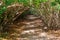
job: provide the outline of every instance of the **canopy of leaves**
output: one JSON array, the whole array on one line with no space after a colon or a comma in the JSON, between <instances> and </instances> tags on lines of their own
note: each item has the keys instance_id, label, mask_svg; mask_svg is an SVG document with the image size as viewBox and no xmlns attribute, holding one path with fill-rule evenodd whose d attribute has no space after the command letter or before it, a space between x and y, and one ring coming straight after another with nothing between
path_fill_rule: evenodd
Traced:
<instances>
[{"instance_id":1,"label":"canopy of leaves","mask_svg":"<svg viewBox=\"0 0 60 40\"><path fill-rule=\"evenodd\" d=\"M54 0L51 2L51 6L56 6L56 9L60 10L60 0Z\"/></svg>"},{"instance_id":2,"label":"canopy of leaves","mask_svg":"<svg viewBox=\"0 0 60 40\"><path fill-rule=\"evenodd\" d=\"M7 5L8 6L14 3L14 2L23 3L25 6L30 5L30 0L3 0L2 2L4 3L2 5L4 6L0 8L0 14L1 14L7 9ZM33 2L32 6L34 3L34 5L37 9L40 5L40 3L46 2L50 0L32 0ZM55 5L60 4L60 0L51 0L51 6L57 6ZM59 9L58 5L57 8Z\"/></svg>"},{"instance_id":3,"label":"canopy of leaves","mask_svg":"<svg viewBox=\"0 0 60 40\"><path fill-rule=\"evenodd\" d=\"M4 0L5 5L7 5L7 6L12 4L14 1L15 0Z\"/></svg>"}]
</instances>

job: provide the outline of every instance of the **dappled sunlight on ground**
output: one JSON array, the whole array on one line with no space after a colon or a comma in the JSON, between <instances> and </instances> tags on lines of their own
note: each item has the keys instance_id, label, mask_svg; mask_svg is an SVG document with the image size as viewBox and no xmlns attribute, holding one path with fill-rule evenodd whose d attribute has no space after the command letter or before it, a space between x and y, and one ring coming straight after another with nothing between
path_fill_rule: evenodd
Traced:
<instances>
[{"instance_id":1,"label":"dappled sunlight on ground","mask_svg":"<svg viewBox=\"0 0 60 40\"><path fill-rule=\"evenodd\" d=\"M20 21L19 19L18 22L13 25L9 25L11 26L7 28L11 28L12 26L12 29L8 31L13 31L11 32L13 33L10 32L9 37L8 35L7 40L60 40L60 30L55 30L57 31L53 30L48 30L47 26L46 26L42 20L37 17L36 18L34 17L31 17L31 19L28 18L25 19ZM35 19L32 20L32 18L33 18ZM14 29L15 32L13 32ZM27 19L27 20L26 21L26 19ZM48 31L45 31L46 30Z\"/></svg>"}]
</instances>

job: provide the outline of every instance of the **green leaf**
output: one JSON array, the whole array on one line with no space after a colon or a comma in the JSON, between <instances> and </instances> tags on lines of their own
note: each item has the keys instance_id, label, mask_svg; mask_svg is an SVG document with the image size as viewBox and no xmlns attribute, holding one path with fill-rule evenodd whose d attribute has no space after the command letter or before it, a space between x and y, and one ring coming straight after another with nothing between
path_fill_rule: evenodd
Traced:
<instances>
[{"instance_id":1,"label":"green leaf","mask_svg":"<svg viewBox=\"0 0 60 40\"><path fill-rule=\"evenodd\" d=\"M4 13L2 12L4 11L0 10L0 14Z\"/></svg>"},{"instance_id":2,"label":"green leaf","mask_svg":"<svg viewBox=\"0 0 60 40\"><path fill-rule=\"evenodd\" d=\"M19 3L21 3L25 1L26 0L18 0Z\"/></svg>"},{"instance_id":3,"label":"green leaf","mask_svg":"<svg viewBox=\"0 0 60 40\"><path fill-rule=\"evenodd\" d=\"M22 0L18 0L19 3L23 1Z\"/></svg>"},{"instance_id":4,"label":"green leaf","mask_svg":"<svg viewBox=\"0 0 60 40\"><path fill-rule=\"evenodd\" d=\"M38 8L40 4L40 0L34 0L34 4L36 8Z\"/></svg>"},{"instance_id":5,"label":"green leaf","mask_svg":"<svg viewBox=\"0 0 60 40\"><path fill-rule=\"evenodd\" d=\"M60 0L55 0L56 2L60 2Z\"/></svg>"},{"instance_id":6,"label":"green leaf","mask_svg":"<svg viewBox=\"0 0 60 40\"><path fill-rule=\"evenodd\" d=\"M55 0L56 2L60 4L60 0Z\"/></svg>"},{"instance_id":7,"label":"green leaf","mask_svg":"<svg viewBox=\"0 0 60 40\"><path fill-rule=\"evenodd\" d=\"M19 3L23 3L25 6L28 5L28 0L18 0Z\"/></svg>"},{"instance_id":8,"label":"green leaf","mask_svg":"<svg viewBox=\"0 0 60 40\"><path fill-rule=\"evenodd\" d=\"M4 11L8 8L4 6L3 8L2 6L2 11Z\"/></svg>"},{"instance_id":9,"label":"green leaf","mask_svg":"<svg viewBox=\"0 0 60 40\"><path fill-rule=\"evenodd\" d=\"M56 2L51 2L51 6L56 6L57 5Z\"/></svg>"},{"instance_id":10,"label":"green leaf","mask_svg":"<svg viewBox=\"0 0 60 40\"><path fill-rule=\"evenodd\" d=\"M47 2L49 0L40 0L40 2Z\"/></svg>"},{"instance_id":11,"label":"green leaf","mask_svg":"<svg viewBox=\"0 0 60 40\"><path fill-rule=\"evenodd\" d=\"M2 14L5 10L6 12L7 7L3 6L0 10L0 14Z\"/></svg>"},{"instance_id":12,"label":"green leaf","mask_svg":"<svg viewBox=\"0 0 60 40\"><path fill-rule=\"evenodd\" d=\"M23 2L25 6L26 5L27 7L28 3L28 0L24 0Z\"/></svg>"},{"instance_id":13,"label":"green leaf","mask_svg":"<svg viewBox=\"0 0 60 40\"><path fill-rule=\"evenodd\" d=\"M58 5L57 4L56 9L60 10L60 5Z\"/></svg>"},{"instance_id":14,"label":"green leaf","mask_svg":"<svg viewBox=\"0 0 60 40\"><path fill-rule=\"evenodd\" d=\"M12 4L10 3L13 3L15 1L13 0L4 0L4 1L7 6Z\"/></svg>"}]
</instances>

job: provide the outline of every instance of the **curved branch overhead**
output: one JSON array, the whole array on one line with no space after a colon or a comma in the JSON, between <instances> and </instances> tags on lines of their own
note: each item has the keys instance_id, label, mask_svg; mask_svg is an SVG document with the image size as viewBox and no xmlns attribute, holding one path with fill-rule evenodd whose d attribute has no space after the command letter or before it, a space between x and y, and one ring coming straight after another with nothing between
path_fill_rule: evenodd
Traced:
<instances>
[{"instance_id":1,"label":"curved branch overhead","mask_svg":"<svg viewBox=\"0 0 60 40\"><path fill-rule=\"evenodd\" d=\"M30 10L29 9L29 7L27 6L25 6L21 4L14 4L9 6L8 5L7 10L4 14L5 18L4 19L5 21L3 22L9 22L7 23L12 22L17 19L20 15L26 11Z\"/></svg>"}]
</instances>

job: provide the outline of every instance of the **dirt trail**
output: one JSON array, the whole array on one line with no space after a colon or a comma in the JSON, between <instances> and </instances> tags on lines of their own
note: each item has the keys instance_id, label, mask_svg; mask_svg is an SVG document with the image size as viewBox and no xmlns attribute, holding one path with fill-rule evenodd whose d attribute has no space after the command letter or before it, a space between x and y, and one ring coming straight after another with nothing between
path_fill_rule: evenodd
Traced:
<instances>
[{"instance_id":1,"label":"dirt trail","mask_svg":"<svg viewBox=\"0 0 60 40\"><path fill-rule=\"evenodd\" d=\"M25 17L23 17L25 18L21 20L21 19L15 22L14 25L9 25L11 26L7 28L13 28L10 30L8 30L13 32L10 32L10 38L13 38L10 40L60 40L60 30L55 31L53 30L49 30L48 32L44 32L47 30L48 29L46 25L44 23L39 17L33 15L29 15ZM14 33L14 31L15 31L15 32ZM45 31L44 31L44 30L45 30Z\"/></svg>"}]
</instances>

